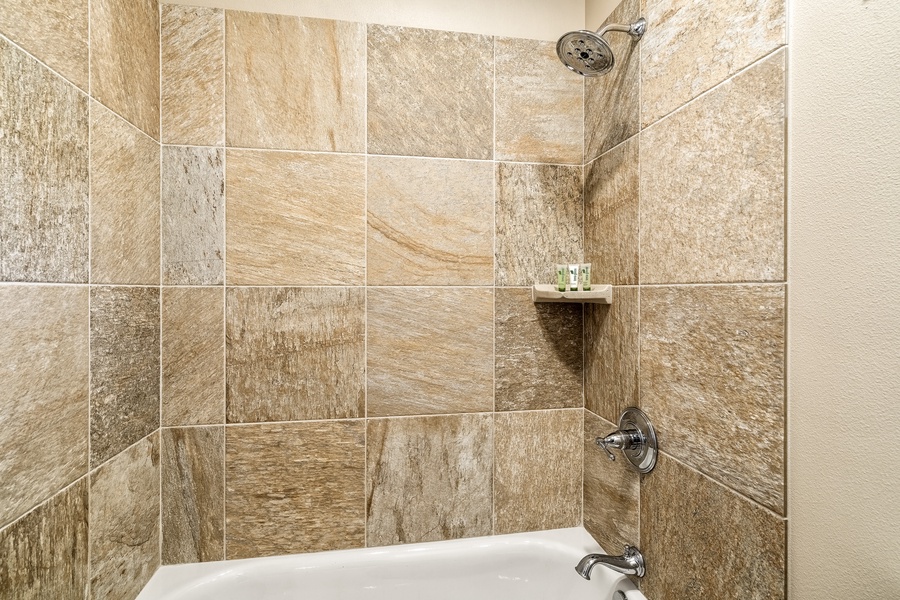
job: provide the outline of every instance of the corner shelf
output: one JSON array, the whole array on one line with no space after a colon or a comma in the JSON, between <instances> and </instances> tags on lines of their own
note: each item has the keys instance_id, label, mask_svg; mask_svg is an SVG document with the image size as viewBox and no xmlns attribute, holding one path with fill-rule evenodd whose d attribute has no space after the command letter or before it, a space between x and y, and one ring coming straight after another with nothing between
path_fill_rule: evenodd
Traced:
<instances>
[{"instance_id":1,"label":"corner shelf","mask_svg":"<svg viewBox=\"0 0 900 600\"><path fill-rule=\"evenodd\" d=\"M554 285L548 284L535 284L532 288L532 294L533 302L538 303L554 303L558 302L581 303L612 304L612 285L594 285L590 291L570 291L562 292L558 291Z\"/></svg>"}]
</instances>

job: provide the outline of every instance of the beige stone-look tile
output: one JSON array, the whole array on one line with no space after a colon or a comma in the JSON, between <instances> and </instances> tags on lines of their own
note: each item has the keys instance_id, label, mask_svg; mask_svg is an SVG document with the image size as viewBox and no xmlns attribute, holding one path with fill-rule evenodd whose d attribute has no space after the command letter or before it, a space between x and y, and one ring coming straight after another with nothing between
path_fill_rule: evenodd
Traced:
<instances>
[{"instance_id":1,"label":"beige stone-look tile","mask_svg":"<svg viewBox=\"0 0 900 600\"><path fill-rule=\"evenodd\" d=\"M614 287L613 303L609 305L585 305L585 352L584 356L585 372L585 408L613 423L618 423L619 417L626 407L639 406L640 293L637 287Z\"/></svg>"},{"instance_id":2,"label":"beige stone-look tile","mask_svg":"<svg viewBox=\"0 0 900 600\"><path fill-rule=\"evenodd\" d=\"M368 25L367 85L368 153L376 154L482 159L491 159L493 155L493 38L481 35L403 27Z\"/></svg>"},{"instance_id":3,"label":"beige stone-look tile","mask_svg":"<svg viewBox=\"0 0 900 600\"><path fill-rule=\"evenodd\" d=\"M220 146L224 144L225 136L225 16L224 10L167 4L160 4L161 54L161 137L163 143Z\"/></svg>"},{"instance_id":4,"label":"beige stone-look tile","mask_svg":"<svg viewBox=\"0 0 900 600\"><path fill-rule=\"evenodd\" d=\"M584 130L585 162L589 162L640 131L640 101L641 47L644 41L638 41L623 33L609 33L605 37L614 52L615 64L611 72L601 76L585 78L584 101ZM642 16L642 0L624 0L615 9L604 24L616 23L621 24L632 23ZM651 21L647 29L656 27Z\"/></svg>"},{"instance_id":5,"label":"beige stone-look tile","mask_svg":"<svg viewBox=\"0 0 900 600\"><path fill-rule=\"evenodd\" d=\"M365 147L365 24L270 14L226 11L226 136L228 146L320 151L363 152Z\"/></svg>"},{"instance_id":6,"label":"beige stone-look tile","mask_svg":"<svg viewBox=\"0 0 900 600\"><path fill-rule=\"evenodd\" d=\"M92 97L111 109L155 139L159 141L160 99L160 33L158 0L90 0L90 39L91 91Z\"/></svg>"},{"instance_id":7,"label":"beige stone-look tile","mask_svg":"<svg viewBox=\"0 0 900 600\"><path fill-rule=\"evenodd\" d=\"M648 598L738 598L750 600L785 599L786 521L661 453L656 469L643 480L641 491L641 549L649 566L641 587Z\"/></svg>"},{"instance_id":8,"label":"beige stone-look tile","mask_svg":"<svg viewBox=\"0 0 900 600\"><path fill-rule=\"evenodd\" d=\"M645 17L648 22L647 32L641 40L642 118L644 126L652 123L785 43L785 0L723 0L713 3L706 0L646 0Z\"/></svg>"},{"instance_id":9,"label":"beige stone-look tile","mask_svg":"<svg viewBox=\"0 0 900 600\"><path fill-rule=\"evenodd\" d=\"M582 135L583 123L583 78L562 66L557 56L554 42L514 38L495 38L496 79L496 160L569 164L581 164L583 157Z\"/></svg>"},{"instance_id":10,"label":"beige stone-look tile","mask_svg":"<svg viewBox=\"0 0 900 600\"><path fill-rule=\"evenodd\" d=\"M365 291L361 288L269 288L228 288L226 301L227 403L226 411L228 423L353 418L365 416Z\"/></svg>"},{"instance_id":11,"label":"beige stone-look tile","mask_svg":"<svg viewBox=\"0 0 900 600\"><path fill-rule=\"evenodd\" d=\"M96 283L137 284L160 284L160 147L158 143L107 109L94 102L91 109L91 282Z\"/></svg>"},{"instance_id":12,"label":"beige stone-look tile","mask_svg":"<svg viewBox=\"0 0 900 600\"><path fill-rule=\"evenodd\" d=\"M582 168L568 166L498 163L496 178L496 200L495 281L497 286L530 286L536 283L548 283L555 281L554 268L555 263L581 262L583 237Z\"/></svg>"},{"instance_id":13,"label":"beige stone-look tile","mask_svg":"<svg viewBox=\"0 0 900 600\"><path fill-rule=\"evenodd\" d=\"M641 476L624 461L620 453L615 461L610 461L604 451L595 444L595 438L605 436L619 428L615 425L586 410L584 428L584 481L583 486L584 526L609 554L620 554L625 545L640 546L640 486Z\"/></svg>"},{"instance_id":14,"label":"beige stone-look tile","mask_svg":"<svg viewBox=\"0 0 900 600\"><path fill-rule=\"evenodd\" d=\"M163 146L161 156L161 209L162 283L172 285L218 285L224 282L224 215L225 209L224 186L224 150L211 148L181 147Z\"/></svg>"},{"instance_id":15,"label":"beige stone-look tile","mask_svg":"<svg viewBox=\"0 0 900 600\"><path fill-rule=\"evenodd\" d=\"M224 423L225 382L224 367L224 301L222 288L162 288L162 392L161 421L164 426Z\"/></svg>"},{"instance_id":16,"label":"beige stone-look tile","mask_svg":"<svg viewBox=\"0 0 900 600\"><path fill-rule=\"evenodd\" d=\"M226 426L226 550L228 559L363 547L365 543L365 421L358 420Z\"/></svg>"},{"instance_id":17,"label":"beige stone-look tile","mask_svg":"<svg viewBox=\"0 0 900 600\"><path fill-rule=\"evenodd\" d=\"M90 571L92 600L133 600L160 565L160 448L158 433L153 433L117 456L92 473L90 479Z\"/></svg>"},{"instance_id":18,"label":"beige stone-look tile","mask_svg":"<svg viewBox=\"0 0 900 600\"><path fill-rule=\"evenodd\" d=\"M495 314L495 374L496 410L527 410L583 407L583 329L582 306L578 304L533 303L530 288L500 288L496 290Z\"/></svg>"},{"instance_id":19,"label":"beige stone-look tile","mask_svg":"<svg viewBox=\"0 0 900 600\"><path fill-rule=\"evenodd\" d=\"M368 421L367 438L367 546L376 546L433 541L490 535L492 531L492 417L488 414L379 419Z\"/></svg>"},{"instance_id":20,"label":"beige stone-look tile","mask_svg":"<svg viewBox=\"0 0 900 600\"><path fill-rule=\"evenodd\" d=\"M658 431L665 432L662 441L664 451L780 514L784 514L785 371L785 291L782 285L646 288L641 291L641 351L640 366L641 406L651 418Z\"/></svg>"},{"instance_id":21,"label":"beige stone-look tile","mask_svg":"<svg viewBox=\"0 0 900 600\"><path fill-rule=\"evenodd\" d=\"M227 250L226 274L228 285L362 285L365 277L365 158L360 156L229 150L227 154L227 174L228 204L226 222Z\"/></svg>"},{"instance_id":22,"label":"beige stone-look tile","mask_svg":"<svg viewBox=\"0 0 900 600\"><path fill-rule=\"evenodd\" d=\"M87 478L83 478L47 501L35 510L0 532L0 598L7 600L82 600L86 595L88 575L88 491Z\"/></svg>"},{"instance_id":23,"label":"beige stone-look tile","mask_svg":"<svg viewBox=\"0 0 900 600\"><path fill-rule=\"evenodd\" d=\"M0 342L0 421L0 491L0 527L21 515L63 487L86 473L88 466L88 291L86 287L62 286L0 286L0 328L3 332Z\"/></svg>"},{"instance_id":24,"label":"beige stone-look tile","mask_svg":"<svg viewBox=\"0 0 900 600\"><path fill-rule=\"evenodd\" d=\"M96 467L157 429L160 423L160 306L160 297L158 288L106 287L92 287L90 295L90 357L91 379L90 402L90 459L92 467Z\"/></svg>"},{"instance_id":25,"label":"beige stone-look tile","mask_svg":"<svg viewBox=\"0 0 900 600\"><path fill-rule=\"evenodd\" d=\"M639 253L639 143L636 135L585 166L584 202L585 220L584 245L585 261L592 264L592 281L617 285L633 285L638 283Z\"/></svg>"},{"instance_id":26,"label":"beige stone-look tile","mask_svg":"<svg viewBox=\"0 0 900 600\"><path fill-rule=\"evenodd\" d=\"M493 166L487 162L385 157L368 158L367 217L367 272L369 285L489 285L493 283Z\"/></svg>"},{"instance_id":27,"label":"beige stone-look tile","mask_svg":"<svg viewBox=\"0 0 900 600\"><path fill-rule=\"evenodd\" d=\"M0 281L88 282L89 243L88 230L89 153L88 100L80 92L4 40L0 39L0 130L4 133L0 139L0 217ZM26 5L28 2L15 2L9 5ZM10 8L0 8L1 15Z\"/></svg>"},{"instance_id":28,"label":"beige stone-look tile","mask_svg":"<svg viewBox=\"0 0 900 600\"><path fill-rule=\"evenodd\" d=\"M782 280L784 276L785 152L785 55L782 51L749 69L683 109L641 133L641 180L640 270L642 283L717 282Z\"/></svg>"},{"instance_id":29,"label":"beige stone-look tile","mask_svg":"<svg viewBox=\"0 0 900 600\"><path fill-rule=\"evenodd\" d=\"M369 288L367 292L367 408L369 417L490 411L493 407L493 290L482 288Z\"/></svg>"},{"instance_id":30,"label":"beige stone-look tile","mask_svg":"<svg viewBox=\"0 0 900 600\"><path fill-rule=\"evenodd\" d=\"M583 409L496 413L494 417L494 533L499 534L577 526L581 522L582 508L582 472L583 452L582 433Z\"/></svg>"},{"instance_id":31,"label":"beige stone-look tile","mask_svg":"<svg viewBox=\"0 0 900 600\"><path fill-rule=\"evenodd\" d=\"M161 454L162 564L172 564L224 560L224 446L225 432L223 426L161 429Z\"/></svg>"}]
</instances>

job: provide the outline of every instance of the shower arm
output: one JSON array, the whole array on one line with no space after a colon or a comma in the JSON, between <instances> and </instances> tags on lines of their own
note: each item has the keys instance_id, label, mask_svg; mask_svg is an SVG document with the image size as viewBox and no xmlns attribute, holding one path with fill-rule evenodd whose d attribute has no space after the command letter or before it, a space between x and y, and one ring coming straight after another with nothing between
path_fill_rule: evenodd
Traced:
<instances>
[{"instance_id":1,"label":"shower arm","mask_svg":"<svg viewBox=\"0 0 900 600\"><path fill-rule=\"evenodd\" d=\"M642 37L646 30L646 21L643 17L630 24L609 24L596 31L601 38L608 32L620 32L629 34L633 38L637 40Z\"/></svg>"}]
</instances>

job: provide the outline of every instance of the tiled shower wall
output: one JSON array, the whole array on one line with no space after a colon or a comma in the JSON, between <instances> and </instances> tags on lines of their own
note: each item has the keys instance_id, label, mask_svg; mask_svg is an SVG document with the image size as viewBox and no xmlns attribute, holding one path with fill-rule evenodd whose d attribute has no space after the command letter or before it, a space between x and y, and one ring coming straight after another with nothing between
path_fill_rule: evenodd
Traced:
<instances>
[{"instance_id":1,"label":"tiled shower wall","mask_svg":"<svg viewBox=\"0 0 900 600\"><path fill-rule=\"evenodd\" d=\"M593 263L597 279L616 284L614 304L590 308L585 313L585 375L586 387L584 520L587 528L612 552L629 542L642 548L649 566L641 587L649 598L783 598L785 594L785 158L785 8L783 0L763 0L751 3L728 0L624 0L609 20L627 23L643 15L650 25L639 44L624 36L611 37L619 63L608 77L587 80L585 95L585 257ZM641 478L608 461L592 441L611 430L625 406L638 405L649 414L660 436L661 456L656 470Z\"/></svg>"}]
</instances>

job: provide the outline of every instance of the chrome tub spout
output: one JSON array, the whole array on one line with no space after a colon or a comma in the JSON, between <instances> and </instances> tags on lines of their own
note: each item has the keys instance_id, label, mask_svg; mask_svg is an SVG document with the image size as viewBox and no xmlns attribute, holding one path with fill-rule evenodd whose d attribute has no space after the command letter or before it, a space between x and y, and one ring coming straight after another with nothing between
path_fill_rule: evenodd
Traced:
<instances>
[{"instance_id":1,"label":"chrome tub spout","mask_svg":"<svg viewBox=\"0 0 900 600\"><path fill-rule=\"evenodd\" d=\"M627 575L634 575L638 577L643 577L645 573L645 566L643 556L637 548L632 546L626 546L622 556L613 556L601 554L589 554L580 560L575 569L583 579L590 580L590 574L592 570L596 565L601 564L617 572Z\"/></svg>"}]
</instances>

